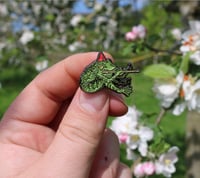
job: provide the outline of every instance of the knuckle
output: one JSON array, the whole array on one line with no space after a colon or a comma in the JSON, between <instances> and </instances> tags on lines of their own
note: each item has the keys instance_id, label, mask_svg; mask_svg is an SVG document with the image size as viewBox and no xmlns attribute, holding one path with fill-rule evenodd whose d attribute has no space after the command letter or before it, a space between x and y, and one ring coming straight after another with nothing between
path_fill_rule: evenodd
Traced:
<instances>
[{"instance_id":1,"label":"knuckle","mask_svg":"<svg viewBox=\"0 0 200 178\"><path fill-rule=\"evenodd\" d=\"M86 145L85 144L91 147L96 147L97 143L98 145L99 136L101 134L96 133L92 130L87 127L81 126L77 124L68 122L69 123L62 124L58 130L64 137L65 138L70 141L74 143L82 144ZM86 125L85 123L84 125Z\"/></svg>"}]
</instances>

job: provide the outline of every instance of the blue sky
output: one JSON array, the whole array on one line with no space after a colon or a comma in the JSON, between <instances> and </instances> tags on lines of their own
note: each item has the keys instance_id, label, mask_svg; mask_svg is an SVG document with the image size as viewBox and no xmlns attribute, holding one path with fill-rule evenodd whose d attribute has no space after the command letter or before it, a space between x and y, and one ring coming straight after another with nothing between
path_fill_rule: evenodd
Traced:
<instances>
[{"instance_id":1,"label":"blue sky","mask_svg":"<svg viewBox=\"0 0 200 178\"><path fill-rule=\"evenodd\" d=\"M92 12L93 9L86 6L85 2L83 1L85 0L76 0L76 2L73 8L74 8L74 13L88 13ZM138 0L134 1L137 3L133 4L135 2L132 0L119 0L119 4L122 6L132 3L130 4L134 5L134 10L135 8L137 9L141 9L144 5L144 4L148 2L148 0ZM13 32L17 32L21 31L24 25L21 17L19 15L17 19L17 20L12 23ZM37 31L40 30L32 24L26 24L26 28L29 29L31 29ZM103 3L104 0L97 0L97 2Z\"/></svg>"},{"instance_id":2,"label":"blue sky","mask_svg":"<svg viewBox=\"0 0 200 178\"><path fill-rule=\"evenodd\" d=\"M92 8L89 8L85 5L84 0L77 0L74 6L74 13L88 13L92 12ZM119 4L122 6L129 4L131 4L137 7L134 8L139 9L141 9L144 5L144 4L148 2L148 0L139 0L135 1L135 4L133 0L119 0ZM97 0L97 2L103 3L103 0Z\"/></svg>"}]
</instances>

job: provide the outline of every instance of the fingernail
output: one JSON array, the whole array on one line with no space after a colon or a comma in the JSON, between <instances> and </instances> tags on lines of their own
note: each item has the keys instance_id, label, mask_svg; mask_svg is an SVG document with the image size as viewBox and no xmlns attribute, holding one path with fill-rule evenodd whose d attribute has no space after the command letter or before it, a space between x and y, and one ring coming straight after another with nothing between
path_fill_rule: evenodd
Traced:
<instances>
[{"instance_id":1,"label":"fingernail","mask_svg":"<svg viewBox=\"0 0 200 178\"><path fill-rule=\"evenodd\" d=\"M104 106L106 103L109 97L108 98L108 94L105 94L107 93L102 91L95 93L90 93L92 94L85 93L81 91L80 96L80 104L84 109L88 111L93 112L101 111Z\"/></svg>"},{"instance_id":2,"label":"fingernail","mask_svg":"<svg viewBox=\"0 0 200 178\"><path fill-rule=\"evenodd\" d=\"M124 100L125 98L123 94L119 94L115 92L112 92L111 90L110 95L114 97L118 100L124 103Z\"/></svg>"}]
</instances>

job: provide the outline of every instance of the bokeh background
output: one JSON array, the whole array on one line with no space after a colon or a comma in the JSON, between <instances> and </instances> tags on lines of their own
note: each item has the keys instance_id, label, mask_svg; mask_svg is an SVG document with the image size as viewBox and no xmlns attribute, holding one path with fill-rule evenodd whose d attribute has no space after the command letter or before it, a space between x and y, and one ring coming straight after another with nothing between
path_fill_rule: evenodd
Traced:
<instances>
[{"instance_id":1,"label":"bokeh background","mask_svg":"<svg viewBox=\"0 0 200 178\"><path fill-rule=\"evenodd\" d=\"M126 99L128 105L135 105L147 117L151 120L154 120L160 112L160 105L152 90L153 84L153 80L143 75L143 69L147 66L153 63L163 62L170 63L174 55L171 51L175 51L180 43L178 34L173 35L173 30L176 29L183 31L188 28L188 21L194 19L199 19L200 15L200 3L198 0L194 1L181 1L169 0L165 1L157 0L74 0L49 0L37 1L29 0L25 1L21 0L6 0L0 2L0 116L2 117L6 109L12 101L27 84L41 71L70 55L76 53L90 51L107 51L113 56L118 64L124 64L128 62L134 63L135 68L139 68L141 72L133 76L133 81L134 93L130 97ZM186 158L187 143L186 141L188 112L186 111L179 116L175 116L170 112L166 112L161 122L167 136L169 142L180 147L180 152L178 153L179 159L177 166L177 170L173 177L178 178L188 177L192 178L192 174L187 174L188 166L191 167L191 162ZM147 36L147 41L150 46L143 47L140 41L132 42L126 40L125 35L132 27L141 23L146 29ZM125 149L122 145L121 152L121 160L130 166L132 163L126 160ZM194 141L196 145L200 145L199 134ZM200 159L199 151L195 157Z\"/></svg>"}]
</instances>

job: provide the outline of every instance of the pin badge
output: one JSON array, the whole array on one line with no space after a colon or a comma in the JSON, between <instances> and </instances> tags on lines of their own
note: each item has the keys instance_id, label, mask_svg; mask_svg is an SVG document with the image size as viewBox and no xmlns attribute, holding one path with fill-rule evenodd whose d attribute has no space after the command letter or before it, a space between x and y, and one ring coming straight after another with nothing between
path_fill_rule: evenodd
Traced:
<instances>
[{"instance_id":1,"label":"pin badge","mask_svg":"<svg viewBox=\"0 0 200 178\"><path fill-rule=\"evenodd\" d=\"M89 93L93 93L98 91L104 88L107 88L113 91L122 94L129 97L133 90L132 87L131 82L131 78L127 76L129 75L127 74L134 73L138 73L138 70L134 70L132 64L130 63L125 66L126 67L117 66L113 63L111 59L104 57L106 56L102 53L104 52L99 52L97 56L97 59L87 66L82 73L80 77L80 87L84 92Z\"/></svg>"}]
</instances>

